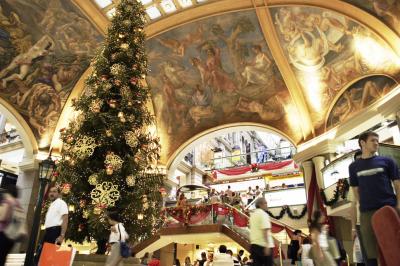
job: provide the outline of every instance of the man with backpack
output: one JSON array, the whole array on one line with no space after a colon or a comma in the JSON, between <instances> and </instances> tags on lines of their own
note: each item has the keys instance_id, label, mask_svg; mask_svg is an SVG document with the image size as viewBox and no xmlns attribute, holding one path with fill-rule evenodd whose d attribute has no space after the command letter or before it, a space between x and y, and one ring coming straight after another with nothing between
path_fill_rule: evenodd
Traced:
<instances>
[{"instance_id":1,"label":"man with backpack","mask_svg":"<svg viewBox=\"0 0 400 266\"><path fill-rule=\"evenodd\" d=\"M2 194L2 198L0 202L0 266L5 265L6 259L8 254L11 250L16 242L21 241L26 235L25 215L23 209L22 209L18 200L18 188L14 185L7 185Z\"/></svg>"}]
</instances>

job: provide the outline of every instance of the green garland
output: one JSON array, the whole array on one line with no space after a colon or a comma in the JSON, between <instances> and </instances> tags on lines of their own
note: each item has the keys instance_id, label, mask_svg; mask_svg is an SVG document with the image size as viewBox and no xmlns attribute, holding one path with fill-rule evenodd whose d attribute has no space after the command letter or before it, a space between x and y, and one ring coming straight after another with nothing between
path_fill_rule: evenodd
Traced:
<instances>
[{"instance_id":1,"label":"green garland","mask_svg":"<svg viewBox=\"0 0 400 266\"><path fill-rule=\"evenodd\" d=\"M283 206L279 214L276 216L273 214L268 210L266 211L270 217L274 218L274 219L278 220L282 219L285 214L286 212L289 218L297 220L303 218L307 212L307 205L304 205L304 206L300 214L298 215L294 215L289 207L289 206L285 205L287 206Z\"/></svg>"},{"instance_id":2,"label":"green garland","mask_svg":"<svg viewBox=\"0 0 400 266\"><path fill-rule=\"evenodd\" d=\"M338 202L340 196L342 199L346 199L350 187L347 179L345 178L342 179L339 179L336 185L336 188L335 188L333 197L329 200L327 200L326 196L323 189L320 189L320 193L323 201L326 206L332 206Z\"/></svg>"}]
</instances>

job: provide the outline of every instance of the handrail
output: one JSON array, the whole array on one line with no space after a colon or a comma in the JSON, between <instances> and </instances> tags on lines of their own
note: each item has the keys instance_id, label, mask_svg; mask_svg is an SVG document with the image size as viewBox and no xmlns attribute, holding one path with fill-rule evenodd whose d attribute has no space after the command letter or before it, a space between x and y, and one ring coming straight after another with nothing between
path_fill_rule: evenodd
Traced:
<instances>
[{"instance_id":1,"label":"handrail","mask_svg":"<svg viewBox=\"0 0 400 266\"><path fill-rule=\"evenodd\" d=\"M256 200L262 196L263 196L263 193L260 193L260 194L256 196L254 200L247 205L244 209L247 210L250 206L254 204Z\"/></svg>"}]
</instances>

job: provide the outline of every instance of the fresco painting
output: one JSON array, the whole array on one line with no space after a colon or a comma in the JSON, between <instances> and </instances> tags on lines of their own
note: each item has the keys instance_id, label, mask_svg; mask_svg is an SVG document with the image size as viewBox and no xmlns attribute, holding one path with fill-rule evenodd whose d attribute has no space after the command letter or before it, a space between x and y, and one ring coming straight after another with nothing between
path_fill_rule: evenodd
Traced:
<instances>
[{"instance_id":1,"label":"fresco painting","mask_svg":"<svg viewBox=\"0 0 400 266\"><path fill-rule=\"evenodd\" d=\"M330 112L326 124L326 129L329 129L348 119L357 114L365 108L372 104L383 97L394 88L398 85L392 78L385 76L374 76L376 75L364 78L356 82L350 86L343 92L335 103Z\"/></svg>"},{"instance_id":2,"label":"fresco painting","mask_svg":"<svg viewBox=\"0 0 400 266\"><path fill-rule=\"evenodd\" d=\"M358 7L374 15L379 19L386 23L389 27L399 34L400 34L400 1L396 0L345 0L345 1Z\"/></svg>"},{"instance_id":3,"label":"fresco painting","mask_svg":"<svg viewBox=\"0 0 400 266\"><path fill-rule=\"evenodd\" d=\"M23 116L31 126L34 133L41 143L48 144L55 128L60 114L69 94L79 78L89 65L91 56L102 39L101 35L76 7L70 1L52 0L37 0L33 1L17 0L5 0L0 2L0 96L10 102Z\"/></svg>"},{"instance_id":4,"label":"fresco painting","mask_svg":"<svg viewBox=\"0 0 400 266\"><path fill-rule=\"evenodd\" d=\"M394 76L399 74L399 65L394 62L394 54L388 46L377 39L373 33L364 27L342 15L324 9L311 7L286 6L270 8L281 45L289 63L304 93L315 130L321 133L329 104L341 89L354 80L366 75L384 73ZM370 53L374 51L375 55Z\"/></svg>"},{"instance_id":5,"label":"fresco painting","mask_svg":"<svg viewBox=\"0 0 400 266\"><path fill-rule=\"evenodd\" d=\"M150 70L147 81L152 91L152 97L157 119L158 127L166 157L176 150L183 142L196 134L213 127L225 124L239 122L253 122L265 124L276 128L297 139L301 138L298 129L292 129L287 122L288 113L285 108L291 103L291 98L263 37L256 15L252 10L238 13L231 13L194 22L169 31L153 38L148 41L148 51Z\"/></svg>"}]
</instances>

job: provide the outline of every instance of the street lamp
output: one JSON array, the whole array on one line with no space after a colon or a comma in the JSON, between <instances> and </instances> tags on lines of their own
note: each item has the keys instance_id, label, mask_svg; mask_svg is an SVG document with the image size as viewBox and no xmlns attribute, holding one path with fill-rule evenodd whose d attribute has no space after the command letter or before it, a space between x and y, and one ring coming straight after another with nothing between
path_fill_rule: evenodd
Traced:
<instances>
[{"instance_id":1,"label":"street lamp","mask_svg":"<svg viewBox=\"0 0 400 266\"><path fill-rule=\"evenodd\" d=\"M34 256L37 237L40 224L40 219L41 213L44 194L47 183L51 181L55 167L55 162L51 158L51 152L49 157L43 161L39 162L39 180L40 184L39 193L36 204L34 214L31 232L28 245L24 266L30 266L35 265L34 260Z\"/></svg>"}]
</instances>

